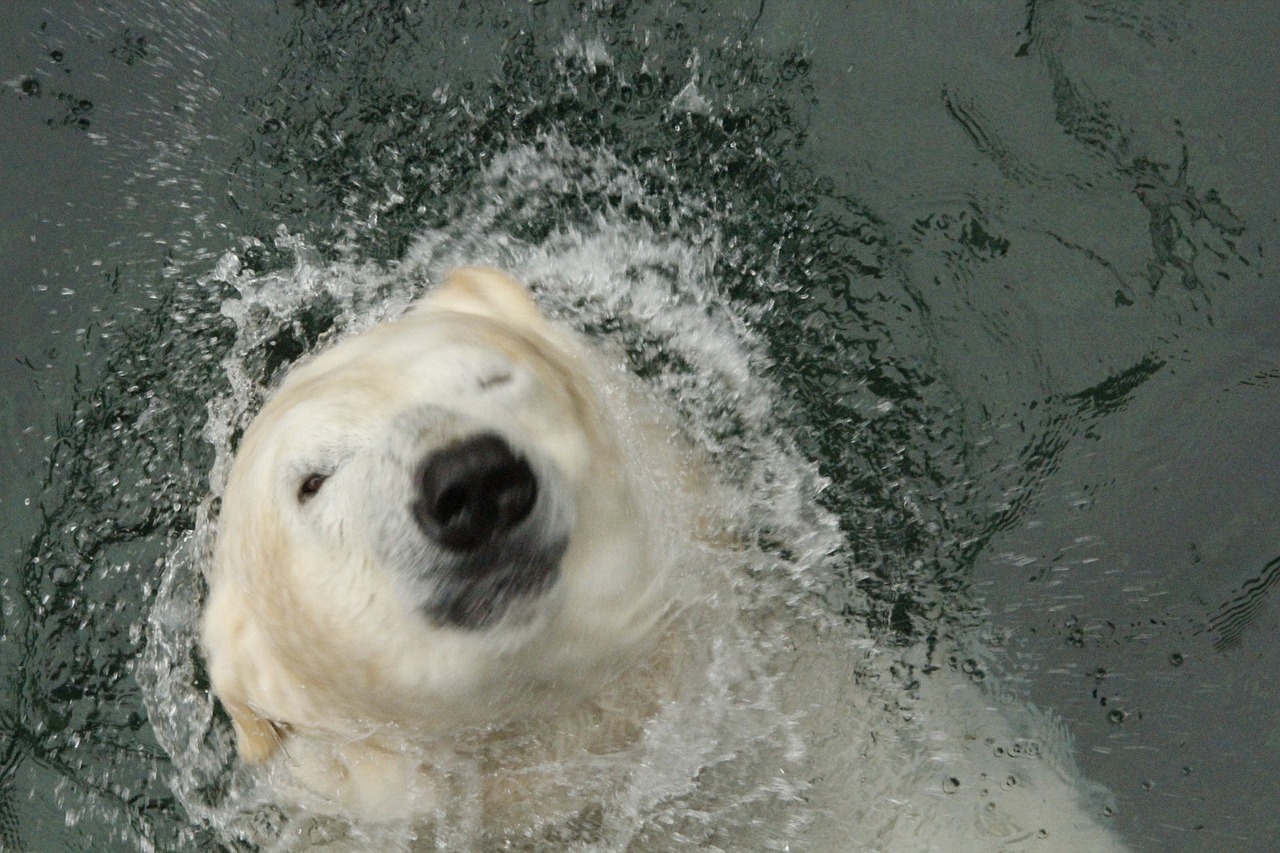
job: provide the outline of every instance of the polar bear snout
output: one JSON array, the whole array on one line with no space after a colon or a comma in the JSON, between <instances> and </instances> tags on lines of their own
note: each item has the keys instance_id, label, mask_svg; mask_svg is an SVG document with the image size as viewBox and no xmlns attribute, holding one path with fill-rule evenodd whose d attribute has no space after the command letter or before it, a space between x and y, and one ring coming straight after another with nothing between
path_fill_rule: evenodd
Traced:
<instances>
[{"instance_id":1,"label":"polar bear snout","mask_svg":"<svg viewBox=\"0 0 1280 853\"><path fill-rule=\"evenodd\" d=\"M386 546L384 561L401 578L410 599L437 625L468 629L488 628L516 610L529 619L538 600L554 586L575 525L575 502L560 470L549 458L477 423L470 429L450 417L452 439L436 444L438 422L425 428L422 421L408 420L416 427L418 456L402 470L409 481L407 514L393 513L376 538Z\"/></svg>"},{"instance_id":2,"label":"polar bear snout","mask_svg":"<svg viewBox=\"0 0 1280 853\"><path fill-rule=\"evenodd\" d=\"M417 497L412 507L414 519L425 534L445 549L457 552L473 551L505 535L528 516L537 498L537 479L527 460L516 454L502 437L491 433L483 433L456 442L429 454L420 465L415 475Z\"/></svg>"}]
</instances>

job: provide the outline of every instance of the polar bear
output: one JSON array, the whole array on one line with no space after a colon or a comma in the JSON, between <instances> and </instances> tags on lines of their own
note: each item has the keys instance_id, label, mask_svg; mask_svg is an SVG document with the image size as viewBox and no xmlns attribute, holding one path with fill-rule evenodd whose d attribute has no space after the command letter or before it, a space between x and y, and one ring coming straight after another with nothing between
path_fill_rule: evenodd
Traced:
<instances>
[{"instance_id":1,"label":"polar bear","mask_svg":"<svg viewBox=\"0 0 1280 853\"><path fill-rule=\"evenodd\" d=\"M714 472L683 442L677 422L599 354L543 317L524 286L493 269L458 269L400 318L339 343L293 368L242 436L222 499L200 635L212 688L232 720L239 757L269 774L286 800L309 812L359 824L417 827L402 837L447 849L509 847L651 849L764 849L777 846L828 851L1120 850L1122 846L1102 823L1067 758L1044 749L1042 718L991 699L946 666L916 687L910 701L851 671L848 646L830 641L810 619L782 616L753 598L751 579L733 576L734 552L744 546L716 513ZM628 777L660 774L651 758L658 749L690 758L652 791L688 803L680 820L627 792ZM681 726L739 731L732 747L704 737L702 753L679 740ZM737 714L711 720L696 697L714 689L734 694ZM637 817L636 828L611 833L608 815L621 810ZM729 666L707 663L752 631ZM679 724L656 734L662 716Z\"/></svg>"},{"instance_id":2,"label":"polar bear","mask_svg":"<svg viewBox=\"0 0 1280 853\"><path fill-rule=\"evenodd\" d=\"M679 605L645 479L625 462L638 454L622 444L659 424L622 424L599 394L610 382L576 343L543 320L523 286L495 271L462 268L401 318L334 347L293 370L243 435L223 498L201 633L211 684L233 722L239 755L253 765L281 756L301 788L358 816L392 820L430 813L439 796L430 752L459 730L481 741L461 748L511 755L486 795L501 812L522 799L550 797L546 790L519 791L519 770L565 750L617 748L672 688L680 654L664 633ZM532 721L554 733L555 744L529 737ZM655 440L647 458L670 456L670 443Z\"/></svg>"}]
</instances>

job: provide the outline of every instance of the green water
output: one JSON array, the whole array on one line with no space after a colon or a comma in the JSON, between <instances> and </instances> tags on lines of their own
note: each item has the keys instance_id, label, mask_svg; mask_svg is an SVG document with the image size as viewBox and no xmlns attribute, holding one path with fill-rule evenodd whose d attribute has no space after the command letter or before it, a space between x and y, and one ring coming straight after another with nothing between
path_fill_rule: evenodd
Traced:
<instances>
[{"instance_id":1,"label":"green water","mask_svg":"<svg viewBox=\"0 0 1280 853\"><path fill-rule=\"evenodd\" d=\"M294 234L324 260L395 261L424 229L446 233L477 206L477 174L503 152L554 136L582 153L583 180L549 188L489 225L526 243L606 216L686 239L711 222L722 236L714 278L765 342L784 424L830 482L823 503L839 516L849 547L842 569L820 581L831 607L870 625L884 644L909 646L956 629L978 631L994 650L984 666L1071 725L1084 772L1117 794L1116 825L1136 849L1268 851L1280 845L1276 614L1280 530L1271 510L1280 395L1275 282L1278 17L1271 3L1148 2L517 4L146 2L99 10L68 1L16 4L2 35L0 247L9 309L2 320L5 446L0 724L0 848L17 850L208 849L214 836L177 801L170 759L154 740L135 671L162 559L193 525L214 452L202 438L207 400L226 390L220 362L235 337L210 270L230 248L259 273L292 265ZM252 369L266 379L325 335L337 309L317 301L259 349ZM592 173L604 153L642 186L616 190Z\"/></svg>"}]
</instances>

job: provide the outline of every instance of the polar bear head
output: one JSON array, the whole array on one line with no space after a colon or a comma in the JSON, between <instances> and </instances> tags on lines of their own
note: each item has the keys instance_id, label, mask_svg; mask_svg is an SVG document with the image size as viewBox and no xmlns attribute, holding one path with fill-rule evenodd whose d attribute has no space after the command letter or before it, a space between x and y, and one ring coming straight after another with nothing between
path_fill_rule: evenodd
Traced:
<instances>
[{"instance_id":1,"label":"polar bear head","mask_svg":"<svg viewBox=\"0 0 1280 853\"><path fill-rule=\"evenodd\" d=\"M400 319L347 339L294 368L242 436L223 498L201 633L213 687L234 720L240 754L249 761L262 761L293 736L360 738L382 726L433 735L470 725L502 723L590 694L613 676L670 608L647 508L653 504L633 466L626 426L601 399L611 381L577 343L545 321L522 286L493 270L459 270Z\"/></svg>"}]
</instances>

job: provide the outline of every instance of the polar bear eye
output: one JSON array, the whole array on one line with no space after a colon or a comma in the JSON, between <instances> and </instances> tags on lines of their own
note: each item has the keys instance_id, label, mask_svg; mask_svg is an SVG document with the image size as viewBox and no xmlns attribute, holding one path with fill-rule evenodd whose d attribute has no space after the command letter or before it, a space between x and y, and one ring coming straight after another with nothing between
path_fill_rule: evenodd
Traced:
<instances>
[{"instance_id":1,"label":"polar bear eye","mask_svg":"<svg viewBox=\"0 0 1280 853\"><path fill-rule=\"evenodd\" d=\"M513 381L513 377L510 371L499 371L482 377L477 383L480 390L484 391L496 387L509 384Z\"/></svg>"},{"instance_id":2,"label":"polar bear eye","mask_svg":"<svg viewBox=\"0 0 1280 853\"><path fill-rule=\"evenodd\" d=\"M315 496L328 478L326 474L312 473L305 478L301 484L298 491L298 502L305 503Z\"/></svg>"}]
</instances>

